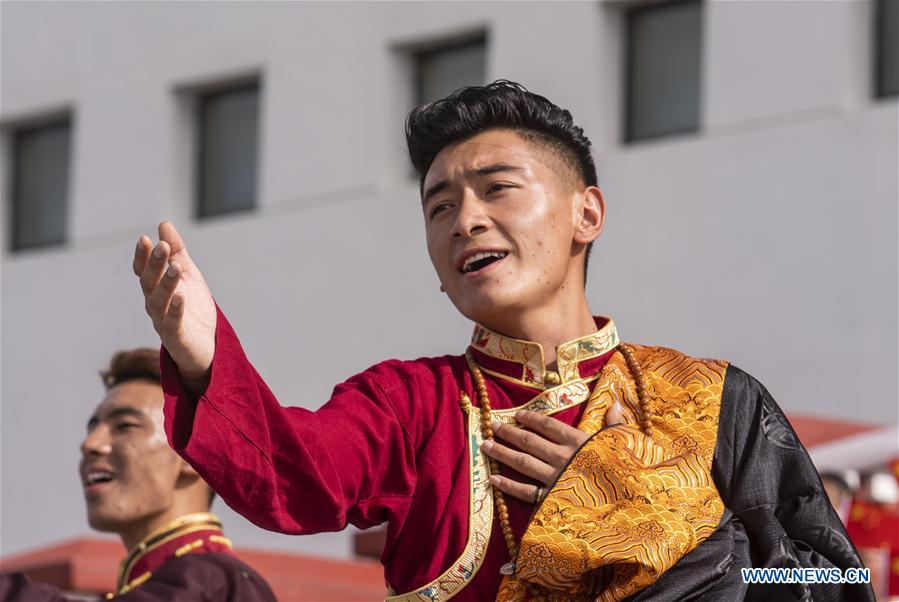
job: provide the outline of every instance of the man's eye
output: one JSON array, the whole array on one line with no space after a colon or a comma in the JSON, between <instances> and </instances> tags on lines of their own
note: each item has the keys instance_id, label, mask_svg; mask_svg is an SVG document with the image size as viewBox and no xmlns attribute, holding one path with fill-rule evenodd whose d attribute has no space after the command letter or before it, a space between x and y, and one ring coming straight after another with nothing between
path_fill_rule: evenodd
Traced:
<instances>
[{"instance_id":1,"label":"man's eye","mask_svg":"<svg viewBox=\"0 0 899 602\"><path fill-rule=\"evenodd\" d=\"M120 423L116 425L116 431L125 431L129 430L133 428L139 428L140 425L136 423L124 423Z\"/></svg>"},{"instance_id":2,"label":"man's eye","mask_svg":"<svg viewBox=\"0 0 899 602\"><path fill-rule=\"evenodd\" d=\"M447 203L439 203L434 206L431 211L430 216L432 218L443 211L449 208L451 206Z\"/></svg>"},{"instance_id":3,"label":"man's eye","mask_svg":"<svg viewBox=\"0 0 899 602\"><path fill-rule=\"evenodd\" d=\"M490 186L487 190L487 194L492 194L490 193L498 192L511 187L511 186L504 184L497 183Z\"/></svg>"}]
</instances>

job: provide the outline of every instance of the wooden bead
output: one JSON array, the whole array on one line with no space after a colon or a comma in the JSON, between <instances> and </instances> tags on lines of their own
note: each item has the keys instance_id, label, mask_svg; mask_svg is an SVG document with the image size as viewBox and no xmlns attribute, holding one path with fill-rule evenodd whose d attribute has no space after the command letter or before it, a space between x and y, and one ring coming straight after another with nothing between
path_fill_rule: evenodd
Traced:
<instances>
[{"instance_id":1,"label":"wooden bead","mask_svg":"<svg viewBox=\"0 0 899 602\"><path fill-rule=\"evenodd\" d=\"M619 349L625 359L632 377L634 379L635 387L638 398L638 405L641 415L641 428L646 436L651 437L653 433L650 418L650 407L649 403L646 379L642 368L637 361L633 351L628 345L620 344Z\"/></svg>"}]
</instances>

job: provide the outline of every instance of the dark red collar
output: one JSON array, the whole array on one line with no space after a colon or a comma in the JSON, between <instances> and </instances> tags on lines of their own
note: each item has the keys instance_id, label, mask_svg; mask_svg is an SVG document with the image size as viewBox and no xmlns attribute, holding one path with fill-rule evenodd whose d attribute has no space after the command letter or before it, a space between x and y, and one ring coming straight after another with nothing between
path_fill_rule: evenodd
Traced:
<instances>
[{"instance_id":1,"label":"dark red collar","mask_svg":"<svg viewBox=\"0 0 899 602\"><path fill-rule=\"evenodd\" d=\"M170 559L179 557L189 553L207 553L212 552L231 553L232 544L224 535L220 518L210 513L193 513L172 520L153 532L132 549L122 562L117 583L117 594L122 594L138 586L151 577L153 572Z\"/></svg>"}]
</instances>

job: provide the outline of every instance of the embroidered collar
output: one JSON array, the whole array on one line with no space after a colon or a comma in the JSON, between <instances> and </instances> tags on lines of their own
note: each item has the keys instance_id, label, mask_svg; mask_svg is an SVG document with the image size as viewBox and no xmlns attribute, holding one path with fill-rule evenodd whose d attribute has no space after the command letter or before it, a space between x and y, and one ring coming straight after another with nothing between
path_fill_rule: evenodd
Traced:
<instances>
[{"instance_id":1,"label":"embroidered collar","mask_svg":"<svg viewBox=\"0 0 899 602\"><path fill-rule=\"evenodd\" d=\"M557 372L546 370L543 348L539 343L508 337L490 330L480 325L475 326L471 341L472 349L490 358L501 360L498 372L531 386L539 388L552 387L572 381L581 377L579 367L582 363L602 355L614 349L620 342L616 328L611 318L594 317L598 331L557 346ZM489 370L492 366L485 366Z\"/></svg>"},{"instance_id":2,"label":"embroidered collar","mask_svg":"<svg viewBox=\"0 0 899 602\"><path fill-rule=\"evenodd\" d=\"M182 556L187 553L220 552L230 553L233 544L224 536L220 519L212 513L202 512L184 515L165 524L152 532L130 551L121 564L117 584L117 596L126 593L149 579L153 572L170 559Z\"/></svg>"}]
</instances>

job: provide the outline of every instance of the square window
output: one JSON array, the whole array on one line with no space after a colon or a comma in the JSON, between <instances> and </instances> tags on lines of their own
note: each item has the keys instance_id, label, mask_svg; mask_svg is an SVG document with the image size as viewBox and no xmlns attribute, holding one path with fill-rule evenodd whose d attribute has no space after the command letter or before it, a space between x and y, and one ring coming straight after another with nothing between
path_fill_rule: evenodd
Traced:
<instances>
[{"instance_id":1,"label":"square window","mask_svg":"<svg viewBox=\"0 0 899 602\"><path fill-rule=\"evenodd\" d=\"M199 138L198 177L198 200L197 213L200 218L252 209L256 205L259 126L259 85L254 83L200 94L198 101Z\"/></svg>"},{"instance_id":2,"label":"square window","mask_svg":"<svg viewBox=\"0 0 899 602\"><path fill-rule=\"evenodd\" d=\"M486 72L486 36L482 35L476 38L419 51L415 56L415 100L417 105L435 101L445 97L461 87L485 84Z\"/></svg>"},{"instance_id":3,"label":"square window","mask_svg":"<svg viewBox=\"0 0 899 602\"><path fill-rule=\"evenodd\" d=\"M12 191L11 199L12 249L16 250L60 244L65 242L68 207L71 157L71 120L68 117L36 126L23 127L12 133Z\"/></svg>"},{"instance_id":4,"label":"square window","mask_svg":"<svg viewBox=\"0 0 899 602\"><path fill-rule=\"evenodd\" d=\"M699 0L674 0L631 9L626 13L626 93L626 123L625 140L632 141L697 130L699 126L700 107L701 35L702 5Z\"/></svg>"},{"instance_id":5,"label":"square window","mask_svg":"<svg viewBox=\"0 0 899 602\"><path fill-rule=\"evenodd\" d=\"M876 86L875 93L877 97L889 97L899 95L899 0L878 0L876 7L875 42Z\"/></svg>"}]
</instances>

